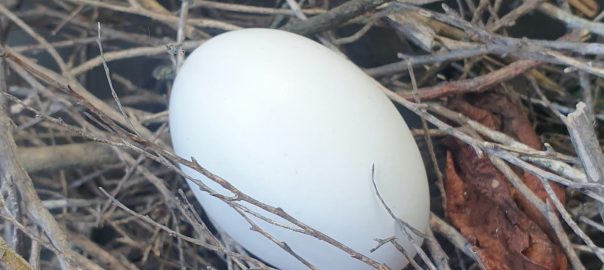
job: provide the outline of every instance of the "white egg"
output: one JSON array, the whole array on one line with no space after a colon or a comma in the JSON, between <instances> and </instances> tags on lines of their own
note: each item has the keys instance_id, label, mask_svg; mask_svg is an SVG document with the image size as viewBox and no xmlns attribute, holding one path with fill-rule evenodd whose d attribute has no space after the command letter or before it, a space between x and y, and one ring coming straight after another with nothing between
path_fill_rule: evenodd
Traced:
<instances>
[{"instance_id":1,"label":"white egg","mask_svg":"<svg viewBox=\"0 0 604 270\"><path fill-rule=\"evenodd\" d=\"M206 42L188 57L176 78L170 99L170 123L173 145L177 154L187 159L193 157L210 171L226 179L240 190L262 202L281 208L296 218L361 253L394 269L400 269L408 263L402 254L389 243L370 253L377 244L376 240L394 236L413 255L415 251L379 200L372 185L372 164L375 164L375 180L382 196L395 215L420 231L426 231L429 214L429 194L425 170L419 151L406 124L393 105L377 86L376 82L351 62L310 39L284 31L265 29L247 29L222 34ZM200 190L195 184L190 183L192 190L214 225L260 259L280 269L306 269L304 265L257 232L250 230L251 225L225 203ZM269 224L261 219L248 215L257 224L281 241L285 242L298 254L320 269L373 269L368 265L352 258L344 252L314 237ZM189 168L183 166L184 172L207 183L212 188L224 194L231 194ZM248 204L243 205L286 226L295 227L283 220Z\"/></svg>"}]
</instances>

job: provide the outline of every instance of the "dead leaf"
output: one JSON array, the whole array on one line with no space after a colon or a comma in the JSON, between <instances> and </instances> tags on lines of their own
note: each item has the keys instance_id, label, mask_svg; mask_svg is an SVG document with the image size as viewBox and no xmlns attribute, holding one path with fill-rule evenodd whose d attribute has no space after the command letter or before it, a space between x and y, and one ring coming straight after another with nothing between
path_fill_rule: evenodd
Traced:
<instances>
[{"instance_id":1,"label":"dead leaf","mask_svg":"<svg viewBox=\"0 0 604 270\"><path fill-rule=\"evenodd\" d=\"M445 173L447 177L445 184L447 199L446 213L452 224L476 247L478 255L489 270L521 270L568 269L564 254L556 242L548 237L549 225L540 213L531 205L510 185L505 177L492 165L487 157L479 158L471 147L457 140L450 140L447 144L448 150ZM492 93L487 93L472 101L475 106L461 99L452 100L450 107L479 122L488 127L502 131L533 147L539 148L540 142L524 112L504 96ZM543 199L543 188L535 177L518 169L526 184ZM556 187L562 198L564 194L560 187Z\"/></svg>"}]
</instances>

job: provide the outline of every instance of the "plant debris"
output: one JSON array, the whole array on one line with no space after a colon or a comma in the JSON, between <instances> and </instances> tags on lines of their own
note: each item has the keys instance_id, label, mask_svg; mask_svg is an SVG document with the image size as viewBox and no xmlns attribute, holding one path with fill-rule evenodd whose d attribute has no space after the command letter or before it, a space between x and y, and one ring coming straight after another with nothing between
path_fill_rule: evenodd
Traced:
<instances>
[{"instance_id":1,"label":"plant debris","mask_svg":"<svg viewBox=\"0 0 604 270\"><path fill-rule=\"evenodd\" d=\"M549 224L539 211L535 208L507 182L504 175L493 165L487 157L479 157L472 148L457 140L452 140L447 144L450 150L447 155L446 166L446 191L447 197L446 214L456 228L475 246L487 269L568 269L566 258L557 242ZM460 98L451 100L449 107L484 125L489 128L502 131L528 145L538 148L541 144L528 119L518 106L504 96L488 93L473 98L471 104ZM525 184L543 200L547 197L539 181L531 174L521 170L521 177ZM557 196L563 200L565 191L556 184Z\"/></svg>"}]
</instances>

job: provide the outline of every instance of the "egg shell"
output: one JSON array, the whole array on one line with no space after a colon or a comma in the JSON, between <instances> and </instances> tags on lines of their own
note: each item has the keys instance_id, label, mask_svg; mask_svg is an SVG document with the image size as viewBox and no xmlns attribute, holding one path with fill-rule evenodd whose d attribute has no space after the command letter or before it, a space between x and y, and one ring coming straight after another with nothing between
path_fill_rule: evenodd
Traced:
<instances>
[{"instance_id":1,"label":"egg shell","mask_svg":"<svg viewBox=\"0 0 604 270\"><path fill-rule=\"evenodd\" d=\"M187 159L193 157L204 167L227 180L243 192L262 202L281 208L299 220L367 256L396 269L400 269L408 263L402 254L389 243L370 253L377 244L376 240L394 236L413 256L415 252L399 227L380 202L372 186L372 166L375 165L375 180L382 196L395 215L420 231L425 231L428 225L429 209L429 193L423 162L414 140L405 122L390 101L378 87L377 83L351 62L310 39L284 31L267 29L245 29L222 34L209 40L190 54L177 75L170 98L170 127L175 153ZM280 269L307 269L304 265L257 232L250 230L250 224L225 203L209 195L192 182L188 183L213 224L257 257ZM338 249L316 238L273 225L247 214L260 227L287 244L298 254L320 269L374 269ZM188 167L181 166L185 173L204 182L213 189L225 195L232 194ZM287 226L296 227L286 221L249 204L241 203L250 209ZM419 237L414 240L421 244Z\"/></svg>"}]
</instances>

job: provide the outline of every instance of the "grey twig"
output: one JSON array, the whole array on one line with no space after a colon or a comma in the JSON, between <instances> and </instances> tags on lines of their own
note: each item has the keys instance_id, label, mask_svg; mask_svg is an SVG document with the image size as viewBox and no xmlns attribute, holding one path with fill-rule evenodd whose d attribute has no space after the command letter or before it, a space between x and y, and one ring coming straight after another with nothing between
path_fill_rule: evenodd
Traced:
<instances>
[{"instance_id":1,"label":"grey twig","mask_svg":"<svg viewBox=\"0 0 604 270\"><path fill-rule=\"evenodd\" d=\"M328 30L338 26L347 21L361 14L372 10L381 5L393 0L355 0L347 2L324 13L308 18L308 20L292 20L281 29L307 36Z\"/></svg>"}]
</instances>

